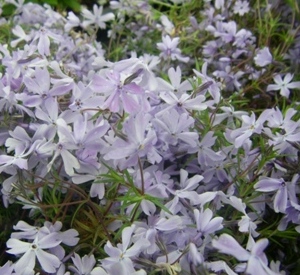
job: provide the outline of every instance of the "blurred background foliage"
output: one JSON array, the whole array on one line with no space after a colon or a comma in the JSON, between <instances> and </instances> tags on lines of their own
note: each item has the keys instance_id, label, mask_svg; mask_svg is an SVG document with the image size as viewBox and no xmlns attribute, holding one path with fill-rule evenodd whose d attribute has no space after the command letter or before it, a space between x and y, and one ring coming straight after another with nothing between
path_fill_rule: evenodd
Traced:
<instances>
[{"instance_id":1,"label":"blurred background foliage","mask_svg":"<svg viewBox=\"0 0 300 275\"><path fill-rule=\"evenodd\" d=\"M56 10L60 12L66 11L67 10L71 10L77 13L79 13L82 5L84 5L88 7L92 7L94 4L98 4L98 1L92 0L25 0L25 3L31 2L32 3L37 3L43 5L43 4L47 4L51 6ZM13 13L16 8L13 4L7 4L3 6L3 11L2 15L5 16L9 16ZM107 1L103 1L101 2L105 2Z\"/></svg>"}]
</instances>

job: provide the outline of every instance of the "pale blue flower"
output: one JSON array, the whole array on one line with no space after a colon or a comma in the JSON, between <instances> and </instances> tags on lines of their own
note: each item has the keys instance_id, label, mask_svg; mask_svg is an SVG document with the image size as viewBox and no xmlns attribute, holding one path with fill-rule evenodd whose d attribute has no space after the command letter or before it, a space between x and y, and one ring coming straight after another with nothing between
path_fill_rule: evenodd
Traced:
<instances>
[{"instance_id":1,"label":"pale blue flower","mask_svg":"<svg viewBox=\"0 0 300 275\"><path fill-rule=\"evenodd\" d=\"M181 50L177 47L179 43L180 38L178 37L176 37L172 38L168 35L162 37L162 42L157 43L157 48L161 51L160 56L162 58L167 60L169 59L174 60L178 60L186 63L187 62L189 61L189 57L183 57L181 53Z\"/></svg>"},{"instance_id":2,"label":"pale blue flower","mask_svg":"<svg viewBox=\"0 0 300 275\"><path fill-rule=\"evenodd\" d=\"M110 12L103 15L102 16L103 10L103 6L97 6L95 3L93 6L93 13L88 10L89 9L84 9L82 10L82 14L85 19L82 23L82 26L85 28L89 27L88 26L93 24L102 29L104 29L107 27L106 26L105 22L109 21L114 20L115 17L113 13Z\"/></svg>"},{"instance_id":3,"label":"pale blue flower","mask_svg":"<svg viewBox=\"0 0 300 275\"><path fill-rule=\"evenodd\" d=\"M269 47L265 47L262 49L258 50L255 57L254 58L255 64L260 67L264 67L272 63L273 59L269 49Z\"/></svg>"},{"instance_id":4,"label":"pale blue flower","mask_svg":"<svg viewBox=\"0 0 300 275\"><path fill-rule=\"evenodd\" d=\"M35 269L36 259L37 258L43 270L47 272L54 273L61 263L59 259L55 256L45 251L45 249L52 248L58 246L61 242L61 240L58 240L58 236L57 233L51 233L51 234L41 237L36 236L32 243L26 242L16 239L12 238L7 241L7 246L9 249L7 253L16 255L23 254L19 260L15 264L15 270L17 273L22 271L26 267L31 270Z\"/></svg>"},{"instance_id":5,"label":"pale blue flower","mask_svg":"<svg viewBox=\"0 0 300 275\"><path fill-rule=\"evenodd\" d=\"M219 238L212 241L212 245L222 253L231 255L240 261L247 263L244 269L244 273L251 275L258 275L256 274L265 275L274 275L278 274L274 272L268 267L268 262L265 253L262 253L267 246L269 242L267 239L261 239L255 243L250 252L241 247L239 243L231 236L227 234L222 234Z\"/></svg>"},{"instance_id":6,"label":"pale blue flower","mask_svg":"<svg viewBox=\"0 0 300 275\"><path fill-rule=\"evenodd\" d=\"M290 89L300 89L300 81L291 82L293 79L293 74L289 73L287 73L284 78L283 80L281 76L281 75L278 74L273 77L275 78L273 78L276 84L272 84L268 85L267 90L268 91L279 90L281 95L284 97L289 98L290 93Z\"/></svg>"}]
</instances>

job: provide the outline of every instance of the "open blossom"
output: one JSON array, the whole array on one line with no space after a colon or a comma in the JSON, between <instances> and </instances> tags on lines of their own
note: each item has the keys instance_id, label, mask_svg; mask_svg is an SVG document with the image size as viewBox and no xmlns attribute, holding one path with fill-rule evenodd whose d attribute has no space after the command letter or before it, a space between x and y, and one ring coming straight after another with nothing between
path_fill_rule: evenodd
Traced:
<instances>
[{"instance_id":1,"label":"open blossom","mask_svg":"<svg viewBox=\"0 0 300 275\"><path fill-rule=\"evenodd\" d=\"M16 239L12 238L7 241L7 246L9 249L7 253L16 255L23 254L19 260L15 264L15 270L19 275L23 269L27 268L33 270L35 266L37 258L43 270L47 272L54 273L60 265L61 261L54 255L44 250L49 249L57 246L62 242L58 238L58 233L52 233L45 236L40 237L37 235L33 242L26 242Z\"/></svg>"},{"instance_id":2,"label":"open blossom","mask_svg":"<svg viewBox=\"0 0 300 275\"><path fill-rule=\"evenodd\" d=\"M290 194L292 194L291 189L300 176L296 174L293 178L291 182L287 182L282 178L279 179L267 177L261 177L258 182L254 185L254 187L257 191L264 192L276 192L274 198L273 203L274 209L276 213L286 213L286 210L288 206L288 201L290 196L295 196ZM294 192L295 194L295 189Z\"/></svg>"},{"instance_id":3,"label":"open blossom","mask_svg":"<svg viewBox=\"0 0 300 275\"><path fill-rule=\"evenodd\" d=\"M281 75L278 74L273 77L275 78L273 78L276 84L272 84L268 85L267 90L268 91L279 90L281 95L287 98L289 97L290 93L290 89L300 89L300 81L291 82L293 78L293 74L289 73L287 73L283 79L282 79Z\"/></svg>"},{"instance_id":4,"label":"open blossom","mask_svg":"<svg viewBox=\"0 0 300 275\"><path fill-rule=\"evenodd\" d=\"M181 50L178 48L177 47L179 43L179 37L172 38L168 35L162 37L162 42L157 43L157 48L161 51L160 56L162 58L167 60L169 59L174 60L178 60L183 62L187 62L189 61L189 57L183 57L181 54Z\"/></svg>"},{"instance_id":5,"label":"open blossom","mask_svg":"<svg viewBox=\"0 0 300 275\"><path fill-rule=\"evenodd\" d=\"M50 38L54 39L54 40L58 41L62 39L61 36L58 35L47 29L43 27L41 27L39 31L37 31L33 40L33 41L38 40L37 45L38 52L42 55L50 56Z\"/></svg>"},{"instance_id":6,"label":"open blossom","mask_svg":"<svg viewBox=\"0 0 300 275\"><path fill-rule=\"evenodd\" d=\"M112 12L102 15L103 11L103 6L98 6L95 4L94 3L93 9L93 13L86 9L84 9L82 10L82 14L85 19L82 23L82 26L85 28L89 26L90 25L94 24L102 29L104 29L107 27L106 26L105 22L110 21L114 19L114 14ZM74 15L72 18L74 22ZM77 21L76 18L75 21Z\"/></svg>"},{"instance_id":7,"label":"open blossom","mask_svg":"<svg viewBox=\"0 0 300 275\"><path fill-rule=\"evenodd\" d=\"M146 239L143 238L138 240L131 246L130 245L132 241L132 235L135 229L135 225L130 226L132 227L127 227L123 229L122 234L122 243L118 243L117 247L112 246L111 242L109 240L104 248L105 252L110 256L102 260L102 266L108 270L112 268L117 264L122 271L123 269L126 273L121 272L118 274L122 275L133 274L135 271L133 263L132 258L139 255L142 251L150 245L150 242Z\"/></svg>"},{"instance_id":8,"label":"open blossom","mask_svg":"<svg viewBox=\"0 0 300 275\"><path fill-rule=\"evenodd\" d=\"M242 119L243 123L241 128L236 129L231 132L231 136L234 140L234 144L236 148L242 147L244 143L249 141L249 139L254 133L259 134L260 134L263 128L263 124L267 117L268 110L264 112L263 112L257 120L255 119L255 115L253 112L250 117L246 115L242 115L241 119Z\"/></svg>"},{"instance_id":9,"label":"open blossom","mask_svg":"<svg viewBox=\"0 0 300 275\"><path fill-rule=\"evenodd\" d=\"M234 7L233 7L235 15L236 14L240 14L238 15L242 16L250 11L249 4L249 2L247 1L243 1L239 0L235 2Z\"/></svg>"},{"instance_id":10,"label":"open blossom","mask_svg":"<svg viewBox=\"0 0 300 275\"><path fill-rule=\"evenodd\" d=\"M120 160L119 164L121 168L124 168L138 163L138 158L146 157L149 162L153 164L158 163L163 159L158 153L155 147L157 141L157 137L155 132L151 127L150 123L151 115L140 112L135 115L130 116L124 123L123 127L125 131L120 135L124 135L117 138L113 144L113 147L104 157L105 160L113 159L114 160Z\"/></svg>"},{"instance_id":11,"label":"open blossom","mask_svg":"<svg viewBox=\"0 0 300 275\"><path fill-rule=\"evenodd\" d=\"M194 209L194 215L197 228L197 232L199 233L199 238L201 233L202 236L203 235L207 235L219 230L223 228L222 221L223 223L223 218L221 217L217 217L213 218L213 211L208 208L203 211L203 208L200 212L198 209Z\"/></svg>"}]
</instances>

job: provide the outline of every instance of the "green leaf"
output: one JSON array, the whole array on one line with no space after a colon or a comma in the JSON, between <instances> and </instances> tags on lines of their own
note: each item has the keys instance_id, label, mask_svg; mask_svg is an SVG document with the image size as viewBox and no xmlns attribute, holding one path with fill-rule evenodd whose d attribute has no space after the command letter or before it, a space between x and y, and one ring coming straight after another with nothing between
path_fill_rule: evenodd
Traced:
<instances>
[{"instance_id":1,"label":"green leaf","mask_svg":"<svg viewBox=\"0 0 300 275\"><path fill-rule=\"evenodd\" d=\"M76 12L80 12L81 10L81 6L79 2L75 0L63 0L62 2L65 7L70 8L74 11Z\"/></svg>"},{"instance_id":2,"label":"green leaf","mask_svg":"<svg viewBox=\"0 0 300 275\"><path fill-rule=\"evenodd\" d=\"M14 12L16 9L17 8L13 5L11 4L7 4L2 7L2 12L1 16L4 17L11 16Z\"/></svg>"}]
</instances>

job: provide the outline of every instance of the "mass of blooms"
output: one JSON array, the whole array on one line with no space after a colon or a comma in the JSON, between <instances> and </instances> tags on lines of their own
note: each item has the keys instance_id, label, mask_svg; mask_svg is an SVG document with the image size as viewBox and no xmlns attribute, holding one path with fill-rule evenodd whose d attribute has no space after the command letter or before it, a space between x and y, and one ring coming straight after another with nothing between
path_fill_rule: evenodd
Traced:
<instances>
[{"instance_id":1,"label":"mass of blooms","mask_svg":"<svg viewBox=\"0 0 300 275\"><path fill-rule=\"evenodd\" d=\"M56 274L60 275L209 274L287 275L299 273L300 216L300 14L298 1L218 0L197 1L191 0L135 0L101 1L89 7L82 6L81 12L59 11L45 4L41 5L21 0L4 0L0 7L0 275Z\"/></svg>"}]
</instances>

